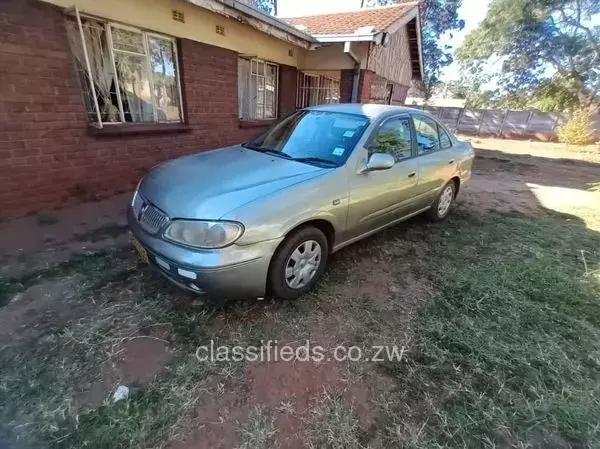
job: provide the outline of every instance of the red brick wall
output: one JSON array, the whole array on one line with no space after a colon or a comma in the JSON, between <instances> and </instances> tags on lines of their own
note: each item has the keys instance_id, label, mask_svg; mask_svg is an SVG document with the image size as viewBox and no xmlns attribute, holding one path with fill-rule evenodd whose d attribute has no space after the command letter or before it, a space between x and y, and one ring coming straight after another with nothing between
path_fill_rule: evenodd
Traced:
<instances>
[{"instance_id":1,"label":"red brick wall","mask_svg":"<svg viewBox=\"0 0 600 449\"><path fill-rule=\"evenodd\" d=\"M371 91L375 74L372 71L368 70L361 69L360 73L360 77L358 93L358 103L370 103L372 93Z\"/></svg>"},{"instance_id":2,"label":"red brick wall","mask_svg":"<svg viewBox=\"0 0 600 449\"><path fill-rule=\"evenodd\" d=\"M358 90L358 103L381 103L375 94L373 87L376 80L383 80L385 84L385 79L375 74L373 71L361 69ZM341 70L340 97L340 103L347 103L352 102L352 94L355 70L349 69Z\"/></svg>"},{"instance_id":3,"label":"red brick wall","mask_svg":"<svg viewBox=\"0 0 600 449\"><path fill-rule=\"evenodd\" d=\"M81 91L70 54L62 12L59 8L34 0L1 0L0 10L0 213L4 216L12 216L38 210L49 209L108 195L134 188L141 175L158 162L188 153L241 142L261 130L255 128L245 129L239 128L237 91L237 53L185 39L179 40L185 117L188 128L187 132L105 136L93 135L86 121ZM281 92L287 91L290 80L289 70L285 68L280 85ZM288 108L289 97L281 100L282 110ZM295 103L295 76L292 93L287 94Z\"/></svg>"}]
</instances>

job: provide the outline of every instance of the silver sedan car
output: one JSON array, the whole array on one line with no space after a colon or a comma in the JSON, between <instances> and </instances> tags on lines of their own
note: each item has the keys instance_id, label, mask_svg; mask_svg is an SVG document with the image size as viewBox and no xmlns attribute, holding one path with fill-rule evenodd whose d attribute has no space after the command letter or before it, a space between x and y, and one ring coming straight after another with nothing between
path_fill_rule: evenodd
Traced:
<instances>
[{"instance_id":1,"label":"silver sedan car","mask_svg":"<svg viewBox=\"0 0 600 449\"><path fill-rule=\"evenodd\" d=\"M469 143L459 141L444 125L423 111L386 105L336 104L303 109L276 122L256 138L246 143L178 158L154 167L140 182L128 210L128 219L135 245L143 258L176 284L197 293L230 298L261 298L270 295L293 300L310 290L323 274L330 255L344 247L387 227L424 212L433 220L441 220L447 215L460 189L470 177L474 151Z\"/></svg>"}]
</instances>

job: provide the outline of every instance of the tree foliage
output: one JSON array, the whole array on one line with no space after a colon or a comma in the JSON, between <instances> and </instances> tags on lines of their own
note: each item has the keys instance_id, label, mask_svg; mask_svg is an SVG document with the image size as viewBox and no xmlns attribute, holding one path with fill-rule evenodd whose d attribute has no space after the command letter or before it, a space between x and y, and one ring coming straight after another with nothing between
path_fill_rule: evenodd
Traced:
<instances>
[{"instance_id":1,"label":"tree foliage","mask_svg":"<svg viewBox=\"0 0 600 449\"><path fill-rule=\"evenodd\" d=\"M500 87L489 89L483 88L492 76L485 73L474 73L466 71L455 89L454 96L458 98L463 98L467 100L466 107L473 108L504 109L518 110L527 109L534 109L546 112L565 112L577 110L579 106L579 101L573 80L556 76L551 79L544 80L530 92L522 92L506 91Z\"/></svg>"},{"instance_id":2,"label":"tree foliage","mask_svg":"<svg viewBox=\"0 0 600 449\"><path fill-rule=\"evenodd\" d=\"M456 54L459 60L466 64L481 63L495 58L503 61L500 86L506 94L517 96L526 93L533 93L539 96L539 101L545 110L563 104L573 107L571 101L575 96L578 107L598 106L600 86L600 26L593 25L595 15L600 13L600 2L596 0L493 0L486 17L479 27L469 34Z\"/></svg>"},{"instance_id":3,"label":"tree foliage","mask_svg":"<svg viewBox=\"0 0 600 449\"><path fill-rule=\"evenodd\" d=\"M593 134L591 121L589 113L587 110L579 110L574 112L574 113L570 120L558 129L558 137L560 142L572 145L585 145L592 143L594 135Z\"/></svg>"},{"instance_id":4,"label":"tree foliage","mask_svg":"<svg viewBox=\"0 0 600 449\"><path fill-rule=\"evenodd\" d=\"M420 9L422 25L422 41L424 65L424 78L421 88L426 99L430 97L434 86L438 83L442 68L453 63L452 46L440 44L440 38L444 33L463 29L465 22L458 17L458 10L461 5L461 0L421 0ZM363 6L380 6L401 3L401 0L364 0Z\"/></svg>"},{"instance_id":5,"label":"tree foliage","mask_svg":"<svg viewBox=\"0 0 600 449\"><path fill-rule=\"evenodd\" d=\"M277 14L276 7L276 0L242 0L243 2L247 3L257 9L266 13L271 14Z\"/></svg>"}]
</instances>

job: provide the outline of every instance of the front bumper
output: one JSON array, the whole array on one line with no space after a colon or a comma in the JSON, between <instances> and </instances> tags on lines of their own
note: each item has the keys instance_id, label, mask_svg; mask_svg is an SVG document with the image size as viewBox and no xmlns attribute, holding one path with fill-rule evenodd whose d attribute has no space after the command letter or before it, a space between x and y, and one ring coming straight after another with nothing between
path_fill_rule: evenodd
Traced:
<instances>
[{"instance_id":1,"label":"front bumper","mask_svg":"<svg viewBox=\"0 0 600 449\"><path fill-rule=\"evenodd\" d=\"M143 230L130 205L126 213L131 232L148 253L151 264L158 269L160 273L178 285L196 293L235 299L261 297L265 296L267 275L271 258L282 239L271 240L244 246L234 244L226 248L211 250L185 248L164 240L157 235L151 235Z\"/></svg>"}]
</instances>

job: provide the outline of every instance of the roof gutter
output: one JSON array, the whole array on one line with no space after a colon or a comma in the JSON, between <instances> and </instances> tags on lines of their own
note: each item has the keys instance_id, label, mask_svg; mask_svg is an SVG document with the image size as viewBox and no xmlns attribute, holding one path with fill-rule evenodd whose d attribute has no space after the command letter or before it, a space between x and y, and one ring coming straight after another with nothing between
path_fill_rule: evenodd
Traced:
<instances>
[{"instance_id":1,"label":"roof gutter","mask_svg":"<svg viewBox=\"0 0 600 449\"><path fill-rule=\"evenodd\" d=\"M189 3L216 13L236 20L240 22L245 23L258 30L275 37L292 43L303 48L308 49L317 42L314 37L281 20L270 15L257 10L237 0L187 0Z\"/></svg>"},{"instance_id":2,"label":"roof gutter","mask_svg":"<svg viewBox=\"0 0 600 449\"><path fill-rule=\"evenodd\" d=\"M313 35L313 38L317 41L323 43L346 42L373 42L376 34L362 34L361 35L355 34L346 34L324 35Z\"/></svg>"}]
</instances>

